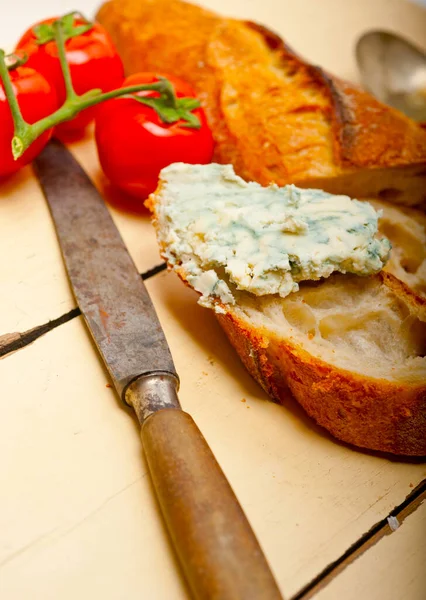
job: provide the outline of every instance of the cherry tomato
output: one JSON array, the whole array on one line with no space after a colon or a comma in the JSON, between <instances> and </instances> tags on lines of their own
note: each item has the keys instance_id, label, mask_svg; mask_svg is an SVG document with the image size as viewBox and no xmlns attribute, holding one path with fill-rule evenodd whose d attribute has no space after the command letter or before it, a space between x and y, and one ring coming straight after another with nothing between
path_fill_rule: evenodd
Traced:
<instances>
[{"instance_id":1,"label":"cherry tomato","mask_svg":"<svg viewBox=\"0 0 426 600\"><path fill-rule=\"evenodd\" d=\"M24 120L31 124L49 115L58 108L58 104L56 91L44 77L33 69L23 66L10 71L11 82ZM10 175L35 158L46 144L52 135L52 129L45 132L30 146L18 160L13 159L11 144L14 132L13 120L2 83L0 81L0 177Z\"/></svg>"},{"instance_id":2,"label":"cherry tomato","mask_svg":"<svg viewBox=\"0 0 426 600\"><path fill-rule=\"evenodd\" d=\"M185 127L182 120L169 125L163 122L153 108L147 106L129 97L119 97L101 104L97 113L95 123L95 134L98 152L102 168L112 184L139 199L146 199L156 188L160 169L174 162L183 162L195 164L205 164L211 162L213 151L213 139L203 110L199 107L193 111L202 124L199 129ZM140 73L128 77L124 82L122 87L158 81L159 77L166 77L173 86L177 97L195 97L195 92L188 84L177 78L164 74ZM149 91L137 93L141 95L154 97L160 95L156 92Z\"/></svg>"},{"instance_id":3,"label":"cherry tomato","mask_svg":"<svg viewBox=\"0 0 426 600\"><path fill-rule=\"evenodd\" d=\"M65 43L66 55L74 88L77 94L82 94L93 88L100 88L104 93L121 86L124 78L124 72L122 62L106 30L99 23L94 23L93 28L82 34L69 39ZM17 49L26 53L29 57L26 64L41 73L56 88L60 105L65 101L65 87L58 57L57 45L54 41L41 45L36 44L36 37L33 31L34 24L22 37L18 43ZM72 120L58 126L57 131L65 133L82 129L92 120L96 112L96 106L82 112ZM56 18L51 18L36 24L42 23L51 24ZM75 18L75 25L79 25L84 23L83 19Z\"/></svg>"}]
</instances>

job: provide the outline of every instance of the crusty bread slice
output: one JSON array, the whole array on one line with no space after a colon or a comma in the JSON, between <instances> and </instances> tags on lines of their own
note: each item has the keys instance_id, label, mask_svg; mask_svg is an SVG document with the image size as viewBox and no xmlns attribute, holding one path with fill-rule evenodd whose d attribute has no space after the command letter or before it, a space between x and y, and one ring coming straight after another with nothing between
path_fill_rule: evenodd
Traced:
<instances>
[{"instance_id":1,"label":"crusty bread slice","mask_svg":"<svg viewBox=\"0 0 426 600\"><path fill-rule=\"evenodd\" d=\"M96 18L108 29L117 46L128 73L144 70L169 72L188 80L199 93L216 141L215 162L233 163L236 172L246 180L253 180L265 185L273 181L280 185L293 182L300 187L313 187L358 198L375 197L406 205L426 207L426 132L402 114L382 104L359 88L332 76L300 58L276 35L259 25L223 18L197 6L176 0L112 0L102 6Z\"/></svg>"},{"instance_id":2,"label":"crusty bread slice","mask_svg":"<svg viewBox=\"0 0 426 600\"><path fill-rule=\"evenodd\" d=\"M285 298L273 294L259 297L233 289L236 305L223 304L216 298L217 317L247 369L273 399L284 404L288 389L316 421L341 440L365 448L405 455L426 455L426 303L390 274L383 272L375 276L363 277L336 274L323 281L301 283L299 291ZM148 204L153 213L157 236L162 255L167 260L168 229L159 218L157 201L161 196L161 186L149 199ZM181 265L169 265L188 284L188 274Z\"/></svg>"},{"instance_id":3,"label":"crusty bread slice","mask_svg":"<svg viewBox=\"0 0 426 600\"><path fill-rule=\"evenodd\" d=\"M216 316L247 369L271 397L284 404L288 388L308 414L337 438L360 447L404 455L426 455L426 306L391 275L383 273L369 278L335 275L322 283L301 284L300 291L283 300L274 296L258 298L245 294L239 296L237 305Z\"/></svg>"}]
</instances>

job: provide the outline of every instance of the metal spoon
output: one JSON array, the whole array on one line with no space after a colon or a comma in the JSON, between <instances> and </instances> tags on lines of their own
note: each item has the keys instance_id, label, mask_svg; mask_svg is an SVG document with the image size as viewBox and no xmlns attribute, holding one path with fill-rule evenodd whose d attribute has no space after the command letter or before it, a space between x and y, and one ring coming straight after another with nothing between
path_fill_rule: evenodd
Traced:
<instances>
[{"instance_id":1,"label":"metal spoon","mask_svg":"<svg viewBox=\"0 0 426 600\"><path fill-rule=\"evenodd\" d=\"M356 57L363 84L370 92L383 102L403 112L414 120L426 122L426 53L421 50L405 39L393 33L382 31L370 31L360 37L356 45Z\"/></svg>"}]
</instances>

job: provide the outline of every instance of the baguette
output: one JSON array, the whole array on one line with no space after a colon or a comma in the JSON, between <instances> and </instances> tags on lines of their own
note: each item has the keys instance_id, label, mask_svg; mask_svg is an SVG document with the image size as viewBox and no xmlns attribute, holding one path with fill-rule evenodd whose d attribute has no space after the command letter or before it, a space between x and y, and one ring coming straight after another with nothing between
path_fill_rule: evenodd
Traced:
<instances>
[{"instance_id":1,"label":"baguette","mask_svg":"<svg viewBox=\"0 0 426 600\"><path fill-rule=\"evenodd\" d=\"M223 18L200 7L176 0L111 0L100 8L97 18L108 30L122 57L127 73L146 70L172 73L185 79L195 87L202 102L216 142L215 162L232 163L237 174L249 181L253 180L265 185L275 181L278 185L294 183L300 187L311 187L359 198L378 198L400 204L426 208L426 132L403 114L382 104L360 88L330 75L320 68L310 65L289 48L277 35L256 24Z\"/></svg>"},{"instance_id":2,"label":"baguette","mask_svg":"<svg viewBox=\"0 0 426 600\"><path fill-rule=\"evenodd\" d=\"M417 296L403 283L390 274L383 272L368 277L334 274L327 279L314 282L300 282L298 291L284 298L275 293L259 296L236 289L222 269L218 274L231 290L235 303L213 296L212 302L203 304L215 309L219 322L249 372L272 398L284 405L289 390L313 419L339 439L359 447L402 455L426 455L426 300ZM164 199L172 193L166 175L170 168L163 171L158 189L148 200L162 256L187 285L194 281L193 264L200 265L197 257L191 255L189 238L178 231L162 208ZM211 261L201 267L211 273ZM189 222L180 232L188 232L191 226ZM181 255L176 254L176 248L182 248Z\"/></svg>"},{"instance_id":3,"label":"baguette","mask_svg":"<svg viewBox=\"0 0 426 600\"><path fill-rule=\"evenodd\" d=\"M277 36L259 25L222 18L201 8L175 0L112 0L101 7L97 19L108 29L122 57L128 73L144 70L173 73L193 84L202 102L216 142L215 162L232 163L236 172L246 180L254 180L264 185L295 183L300 187L318 187L330 192L362 198L380 198L371 202L384 211L379 226L395 245L386 271L369 277L335 274L320 282L301 282L299 291L284 298L272 294L260 297L234 289L234 306L217 300L213 305L220 323L250 373L273 399L284 404L290 391L310 416L337 438L356 446L401 455L426 456L426 302L417 294L425 293L425 216L404 206L425 207L426 159L426 134L405 116L373 99L369 94L303 61ZM149 201L163 258L168 259L168 239L158 217L157 206L162 184ZM169 266L188 284L189 273L169 260Z\"/></svg>"}]
</instances>

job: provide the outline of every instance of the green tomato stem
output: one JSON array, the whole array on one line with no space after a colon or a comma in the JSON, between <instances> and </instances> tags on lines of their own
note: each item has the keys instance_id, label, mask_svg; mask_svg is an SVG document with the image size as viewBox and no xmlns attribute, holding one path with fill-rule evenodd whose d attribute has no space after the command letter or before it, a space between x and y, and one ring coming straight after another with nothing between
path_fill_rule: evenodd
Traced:
<instances>
[{"instance_id":1,"label":"green tomato stem","mask_svg":"<svg viewBox=\"0 0 426 600\"><path fill-rule=\"evenodd\" d=\"M55 112L31 125L25 122L22 118L16 99L13 95L21 120L19 127L17 125L20 119L16 120L12 109L15 126L15 133L12 143L12 150L14 158L19 158L32 143L43 133L48 130L65 121L72 119L83 110L96 105L107 100L141 91L157 91L162 93L166 87L170 84L166 79L156 83L130 86L102 94L100 90L92 90L81 96L76 95L71 99L67 98L64 104Z\"/></svg>"},{"instance_id":2,"label":"green tomato stem","mask_svg":"<svg viewBox=\"0 0 426 600\"><path fill-rule=\"evenodd\" d=\"M0 76L11 112L14 124L14 137L12 141L12 152L15 159L22 155L28 146L24 146L21 140L27 135L31 126L24 120L17 100L15 94L5 59L5 52L0 48Z\"/></svg>"},{"instance_id":3,"label":"green tomato stem","mask_svg":"<svg viewBox=\"0 0 426 600\"><path fill-rule=\"evenodd\" d=\"M28 56L25 52L23 55L18 55L14 53L5 56L5 60L8 71L12 71L18 67L25 65L25 64L28 60Z\"/></svg>"},{"instance_id":4,"label":"green tomato stem","mask_svg":"<svg viewBox=\"0 0 426 600\"><path fill-rule=\"evenodd\" d=\"M76 95L73 85L69 65L66 58L65 42L62 23L61 24L61 20L58 20L53 23L53 28L54 32L55 40L58 50L58 56L60 63L64 81L66 92L66 101L73 100L77 98L77 93Z\"/></svg>"},{"instance_id":5,"label":"green tomato stem","mask_svg":"<svg viewBox=\"0 0 426 600\"><path fill-rule=\"evenodd\" d=\"M107 100L121 96L131 94L142 91L156 91L163 95L163 94L169 98L166 91L167 87L170 86L172 90L173 101L175 104L176 98L173 89L169 81L165 79L162 80L151 84L143 84L125 87L126 88L121 88L105 93L93 97L83 101L87 108L88 107L93 106Z\"/></svg>"}]
</instances>

